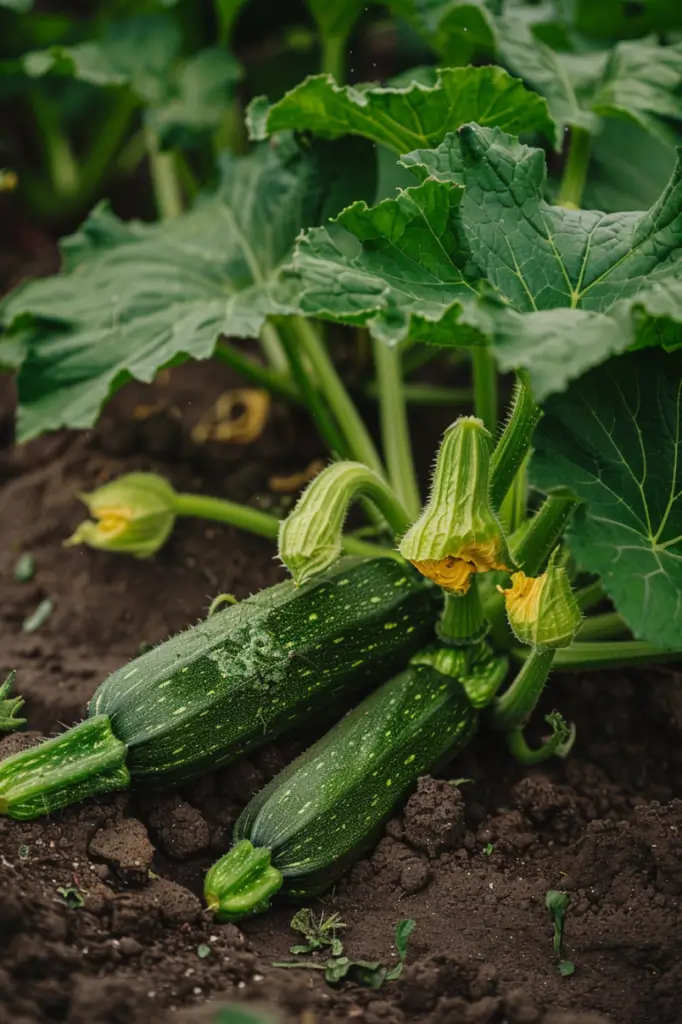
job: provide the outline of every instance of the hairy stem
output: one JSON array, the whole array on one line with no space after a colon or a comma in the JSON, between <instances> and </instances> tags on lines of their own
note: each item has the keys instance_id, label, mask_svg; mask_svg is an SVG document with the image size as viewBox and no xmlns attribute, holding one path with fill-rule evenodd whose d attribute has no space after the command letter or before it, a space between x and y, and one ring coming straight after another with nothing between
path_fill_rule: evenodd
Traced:
<instances>
[{"instance_id":1,"label":"hairy stem","mask_svg":"<svg viewBox=\"0 0 682 1024\"><path fill-rule=\"evenodd\" d=\"M491 457L491 500L494 508L499 509L518 475L523 469L524 463L529 451L533 433L542 413L534 400L526 371L518 371L510 414L506 425Z\"/></svg>"},{"instance_id":2,"label":"hairy stem","mask_svg":"<svg viewBox=\"0 0 682 1024\"><path fill-rule=\"evenodd\" d=\"M472 348L472 357L474 392L474 405L475 415L481 419L488 430L494 435L497 427L498 410L497 371L495 362L488 349L482 346Z\"/></svg>"},{"instance_id":3,"label":"hairy stem","mask_svg":"<svg viewBox=\"0 0 682 1024\"><path fill-rule=\"evenodd\" d=\"M398 498L406 510L411 522L419 516L421 501L415 470L404 396L401 357L399 350L374 339L374 356L379 388L381 431L384 453L390 482Z\"/></svg>"},{"instance_id":4,"label":"hairy stem","mask_svg":"<svg viewBox=\"0 0 682 1024\"><path fill-rule=\"evenodd\" d=\"M521 728L525 724L535 707L542 693L556 653L554 650L537 650L533 649L514 680L504 694L496 699L492 707L491 724L493 728L508 732Z\"/></svg>"},{"instance_id":5,"label":"hairy stem","mask_svg":"<svg viewBox=\"0 0 682 1024\"><path fill-rule=\"evenodd\" d=\"M523 534L520 541L513 549L514 558L528 576L536 576L560 539L571 516L578 503L575 499L550 494Z\"/></svg>"}]
</instances>

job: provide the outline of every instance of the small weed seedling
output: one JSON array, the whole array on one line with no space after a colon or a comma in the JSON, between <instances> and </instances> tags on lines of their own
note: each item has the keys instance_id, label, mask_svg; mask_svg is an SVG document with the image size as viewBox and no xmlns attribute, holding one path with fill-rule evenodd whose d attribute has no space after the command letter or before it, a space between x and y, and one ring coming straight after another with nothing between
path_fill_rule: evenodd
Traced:
<instances>
[{"instance_id":1,"label":"small weed seedling","mask_svg":"<svg viewBox=\"0 0 682 1024\"><path fill-rule=\"evenodd\" d=\"M303 908L293 916L290 924L291 928L304 936L305 943L291 946L289 951L293 954L308 954L328 948L332 957L340 957L343 953L343 944L336 933L345 929L347 926L336 913L326 916L323 911L318 918L311 909Z\"/></svg>"},{"instance_id":2,"label":"small weed seedling","mask_svg":"<svg viewBox=\"0 0 682 1024\"><path fill-rule=\"evenodd\" d=\"M549 890L546 895L546 905L552 917L554 924L553 946L559 972L564 976L569 976L573 974L575 969L574 964L561 958L561 951L566 913L571 899L568 894L555 890Z\"/></svg>"}]
</instances>

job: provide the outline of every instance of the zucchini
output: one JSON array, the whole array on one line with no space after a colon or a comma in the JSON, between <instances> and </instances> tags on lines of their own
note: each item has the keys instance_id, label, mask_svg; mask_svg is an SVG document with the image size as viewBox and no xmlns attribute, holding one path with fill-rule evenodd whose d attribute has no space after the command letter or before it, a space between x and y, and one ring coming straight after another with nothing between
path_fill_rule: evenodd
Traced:
<instances>
[{"instance_id":1,"label":"zucchini","mask_svg":"<svg viewBox=\"0 0 682 1024\"><path fill-rule=\"evenodd\" d=\"M366 699L255 796L235 824L234 838L237 844L208 871L204 889L207 905L223 920L233 920L266 909L273 894L280 889L295 897L307 897L325 890L373 843L383 823L422 775L450 759L472 736L478 716L459 680L425 664L413 664Z\"/></svg>"},{"instance_id":2,"label":"zucchini","mask_svg":"<svg viewBox=\"0 0 682 1024\"><path fill-rule=\"evenodd\" d=\"M327 575L298 589L292 582L282 583L220 612L114 672L101 684L90 703L89 719L36 750L25 751L0 763L0 812L16 818L32 818L107 788L124 788L128 772L133 783L177 783L219 767L329 707L334 698L354 688L373 685L387 678L432 636L439 605L438 592L407 567L388 557L369 560L344 559ZM109 725L109 744L101 740L94 755L87 728L92 719ZM88 768L78 751L81 735Z\"/></svg>"}]
</instances>

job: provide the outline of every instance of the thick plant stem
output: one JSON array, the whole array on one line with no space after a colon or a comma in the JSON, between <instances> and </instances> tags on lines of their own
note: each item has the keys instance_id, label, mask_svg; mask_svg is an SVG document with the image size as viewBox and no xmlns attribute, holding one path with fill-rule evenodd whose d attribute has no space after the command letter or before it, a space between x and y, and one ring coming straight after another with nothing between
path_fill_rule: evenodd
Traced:
<instances>
[{"instance_id":1,"label":"thick plant stem","mask_svg":"<svg viewBox=\"0 0 682 1024\"><path fill-rule=\"evenodd\" d=\"M155 132L147 126L145 130L145 138L149 161L151 178L158 212L161 219L169 219L179 216L183 211L182 195L172 152L162 152Z\"/></svg>"},{"instance_id":2,"label":"thick plant stem","mask_svg":"<svg viewBox=\"0 0 682 1024\"><path fill-rule=\"evenodd\" d=\"M514 546L512 541L514 559L528 576L537 575L559 540L578 502L574 499L561 496L551 495L545 501L523 534L518 544Z\"/></svg>"},{"instance_id":3,"label":"thick plant stem","mask_svg":"<svg viewBox=\"0 0 682 1024\"><path fill-rule=\"evenodd\" d=\"M451 406L467 405L472 401L473 391L469 388L457 388L443 387L419 383L403 383L403 398L406 404L425 406ZM372 382L366 386L364 393L367 397L376 399L380 394L378 382Z\"/></svg>"},{"instance_id":4,"label":"thick plant stem","mask_svg":"<svg viewBox=\"0 0 682 1024\"><path fill-rule=\"evenodd\" d=\"M323 34L321 38L321 53L320 68L322 73L330 74L340 86L344 84L346 75L346 51L347 39L346 35Z\"/></svg>"},{"instance_id":5,"label":"thick plant stem","mask_svg":"<svg viewBox=\"0 0 682 1024\"><path fill-rule=\"evenodd\" d=\"M445 644L454 647L467 647L480 641L486 634L488 626L480 599L477 581L473 579L467 593L462 596L446 593L443 613L437 627L438 638Z\"/></svg>"},{"instance_id":6,"label":"thick plant stem","mask_svg":"<svg viewBox=\"0 0 682 1024\"><path fill-rule=\"evenodd\" d=\"M580 126L572 125L570 131L570 137L569 150L557 198L557 205L572 209L580 208L583 192L587 177L590 156L591 138L590 133Z\"/></svg>"},{"instance_id":7,"label":"thick plant stem","mask_svg":"<svg viewBox=\"0 0 682 1024\"><path fill-rule=\"evenodd\" d=\"M264 388L292 404L299 405L304 404L302 394L289 377L261 365L229 343L225 342L219 342L214 352L214 357L234 369L250 382Z\"/></svg>"},{"instance_id":8,"label":"thick plant stem","mask_svg":"<svg viewBox=\"0 0 682 1024\"><path fill-rule=\"evenodd\" d=\"M288 322L283 320L280 329L280 334L294 379L320 435L335 456L343 458L350 454L345 439L321 394L315 385L305 367L297 340L290 330Z\"/></svg>"},{"instance_id":9,"label":"thick plant stem","mask_svg":"<svg viewBox=\"0 0 682 1024\"><path fill-rule=\"evenodd\" d=\"M261 347L270 367L277 372L286 374L289 370L289 364L279 331L271 321L266 320L261 329L259 340Z\"/></svg>"},{"instance_id":10,"label":"thick plant stem","mask_svg":"<svg viewBox=\"0 0 682 1024\"><path fill-rule=\"evenodd\" d=\"M492 727L509 733L523 726L533 711L542 693L556 653L554 650L539 650L533 649L514 680L504 694L496 699L492 707L491 722Z\"/></svg>"},{"instance_id":11,"label":"thick plant stem","mask_svg":"<svg viewBox=\"0 0 682 1024\"><path fill-rule=\"evenodd\" d=\"M482 346L472 347L472 357L474 392L474 407L475 415L481 419L488 430L494 435L497 428L498 416L498 404L497 371L495 362L488 349Z\"/></svg>"},{"instance_id":12,"label":"thick plant stem","mask_svg":"<svg viewBox=\"0 0 682 1024\"><path fill-rule=\"evenodd\" d=\"M50 177L53 192L61 199L73 197L78 191L80 183L79 168L68 137L64 131L58 109L48 96L38 87L33 90L31 97L33 112Z\"/></svg>"},{"instance_id":13,"label":"thick plant stem","mask_svg":"<svg viewBox=\"0 0 682 1024\"><path fill-rule=\"evenodd\" d=\"M668 651L656 647L644 641L627 640L623 641L576 642L558 652L553 667L558 671L578 671L592 668L607 669L614 669L642 663L650 664L679 661L682 657L682 650ZM525 658L525 650L514 650L514 657Z\"/></svg>"},{"instance_id":14,"label":"thick plant stem","mask_svg":"<svg viewBox=\"0 0 682 1024\"><path fill-rule=\"evenodd\" d=\"M174 512L180 516L192 516L231 525L262 537L276 541L278 537L281 521L268 513L224 499L183 493L175 495ZM364 557L389 556L395 557L395 553L386 548L348 536L343 536L342 541L343 552Z\"/></svg>"},{"instance_id":15,"label":"thick plant stem","mask_svg":"<svg viewBox=\"0 0 682 1024\"><path fill-rule=\"evenodd\" d=\"M398 498L406 510L411 522L419 516L421 501L416 477L404 396L401 357L399 350L375 339L373 344L375 364L378 379L382 443L390 482Z\"/></svg>"},{"instance_id":16,"label":"thick plant stem","mask_svg":"<svg viewBox=\"0 0 682 1024\"><path fill-rule=\"evenodd\" d=\"M590 617L584 621L577 635L577 641L582 642L614 639L628 634L629 630L622 618L617 612L608 612L603 614Z\"/></svg>"},{"instance_id":17,"label":"thick plant stem","mask_svg":"<svg viewBox=\"0 0 682 1024\"><path fill-rule=\"evenodd\" d=\"M295 337L310 363L317 377L319 385L344 435L353 457L384 476L385 470L368 430L358 412L337 372L324 344L312 323L303 317L293 316L290 321Z\"/></svg>"},{"instance_id":18,"label":"thick plant stem","mask_svg":"<svg viewBox=\"0 0 682 1024\"><path fill-rule=\"evenodd\" d=\"M528 458L526 458L518 470L502 504L499 511L499 517L508 535L513 533L525 523L528 501L528 491L527 470Z\"/></svg>"},{"instance_id":19,"label":"thick plant stem","mask_svg":"<svg viewBox=\"0 0 682 1024\"><path fill-rule=\"evenodd\" d=\"M529 451L533 433L542 413L534 400L526 371L518 371L517 378L509 418L491 458L491 500L494 508L499 509L519 472L523 470L524 463Z\"/></svg>"}]
</instances>

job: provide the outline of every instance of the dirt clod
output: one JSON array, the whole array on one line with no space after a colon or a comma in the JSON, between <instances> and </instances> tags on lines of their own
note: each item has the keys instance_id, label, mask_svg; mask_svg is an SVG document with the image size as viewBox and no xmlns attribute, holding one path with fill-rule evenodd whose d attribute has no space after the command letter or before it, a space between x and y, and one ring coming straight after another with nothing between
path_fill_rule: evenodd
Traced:
<instances>
[{"instance_id":1,"label":"dirt clod","mask_svg":"<svg viewBox=\"0 0 682 1024\"><path fill-rule=\"evenodd\" d=\"M405 808L403 818L403 827L405 839L415 848L426 851L432 857L445 850L457 848L463 837L465 826L464 813L465 809L464 800L459 789L445 781L426 776L419 779L416 791L409 799Z\"/></svg>"},{"instance_id":2,"label":"dirt clod","mask_svg":"<svg viewBox=\"0 0 682 1024\"><path fill-rule=\"evenodd\" d=\"M140 885L146 883L154 852L154 848L149 840L147 831L142 823L137 819L129 818L122 822L110 825L98 831L89 843L89 852L92 857L103 861L110 865L122 883L130 885Z\"/></svg>"}]
</instances>

